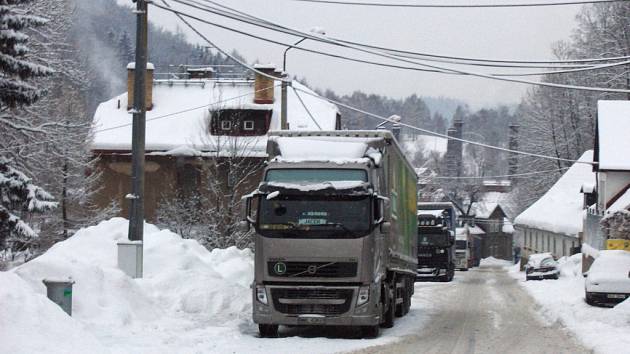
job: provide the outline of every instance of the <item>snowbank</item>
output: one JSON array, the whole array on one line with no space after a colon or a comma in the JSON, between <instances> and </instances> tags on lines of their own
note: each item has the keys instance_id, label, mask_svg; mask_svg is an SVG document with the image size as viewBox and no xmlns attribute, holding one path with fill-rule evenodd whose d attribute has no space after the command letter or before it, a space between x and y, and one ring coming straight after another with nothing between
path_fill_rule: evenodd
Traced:
<instances>
[{"instance_id":1,"label":"snowbank","mask_svg":"<svg viewBox=\"0 0 630 354\"><path fill-rule=\"evenodd\" d=\"M51 302L43 295L33 292L29 285L17 275L9 272L0 272L0 351L6 353L107 353L105 349L95 337L84 329L82 325L65 314L59 306Z\"/></svg>"},{"instance_id":2,"label":"snowbank","mask_svg":"<svg viewBox=\"0 0 630 354\"><path fill-rule=\"evenodd\" d=\"M551 323L559 321L588 347L599 353L619 353L626 352L630 346L630 337L626 334L630 333L630 301L627 300L611 309L590 306L585 303L584 296L584 279L581 273L581 254L577 254L570 257L564 257L559 260L561 275L559 280L525 281L525 274L514 267L510 269L510 274L520 280L520 283L541 306L540 312L543 318Z\"/></svg>"},{"instance_id":3,"label":"snowbank","mask_svg":"<svg viewBox=\"0 0 630 354\"><path fill-rule=\"evenodd\" d=\"M156 347L148 352L175 352L182 349L159 341L176 342L171 338L178 332L171 334L161 333L174 326L195 326L189 321L201 319L207 322L212 319L212 325L234 327L249 318L251 307L249 286L253 278L253 256L251 251L232 248L209 252L195 241L183 239L178 235L166 230L161 231L152 225L145 225L144 278L136 280L130 278L117 268L117 242L126 240L128 222L124 219L116 218L78 232L75 236L56 245L43 255L13 270L11 274L0 273L5 277L21 278L26 292L30 284L31 296L40 298L45 303L45 288L41 281L45 278L71 277L76 281L73 291L73 318L65 316L65 321L74 324L72 335L82 336L78 328L85 327L113 352L137 352L151 343ZM59 327L55 321L41 323L39 334L52 339ZM18 349L23 343L25 338L16 337L10 340ZM17 313L17 320L26 323L28 314ZM0 309L0 318L8 315L3 305ZM27 327L20 327L20 331L31 332ZM46 344L54 345L55 341L51 340Z\"/></svg>"}]
</instances>

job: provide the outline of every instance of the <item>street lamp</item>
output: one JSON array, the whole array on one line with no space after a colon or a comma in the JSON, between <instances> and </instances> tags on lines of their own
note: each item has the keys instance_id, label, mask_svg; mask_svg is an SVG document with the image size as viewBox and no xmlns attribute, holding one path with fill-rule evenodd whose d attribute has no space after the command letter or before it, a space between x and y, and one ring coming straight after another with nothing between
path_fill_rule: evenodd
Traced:
<instances>
[{"instance_id":1,"label":"street lamp","mask_svg":"<svg viewBox=\"0 0 630 354\"><path fill-rule=\"evenodd\" d=\"M281 130L288 130L287 113L287 88L291 85L290 80L288 82L286 79L286 59L288 51L307 39L307 37L303 37L292 45L286 48L283 54L283 76L285 76L281 82ZM326 33L324 29L320 27L313 27L310 31L317 34L321 35L325 35Z\"/></svg>"}]
</instances>

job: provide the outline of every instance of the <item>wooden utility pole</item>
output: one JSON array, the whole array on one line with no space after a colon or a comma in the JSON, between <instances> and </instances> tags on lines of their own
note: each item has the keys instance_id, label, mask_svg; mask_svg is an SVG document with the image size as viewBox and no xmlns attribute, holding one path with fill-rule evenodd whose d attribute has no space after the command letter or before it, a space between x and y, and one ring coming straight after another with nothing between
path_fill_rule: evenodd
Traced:
<instances>
[{"instance_id":1,"label":"wooden utility pole","mask_svg":"<svg viewBox=\"0 0 630 354\"><path fill-rule=\"evenodd\" d=\"M147 53L147 30L148 26L147 17L147 5L146 0L135 0L137 6L135 11L137 20L136 31L136 48L135 55L133 108L132 109L133 116L132 133L132 192L129 198L131 203L129 217L129 230L128 237L130 241L143 241L144 207L144 176L145 154L146 96L146 77L148 56Z\"/></svg>"}]
</instances>

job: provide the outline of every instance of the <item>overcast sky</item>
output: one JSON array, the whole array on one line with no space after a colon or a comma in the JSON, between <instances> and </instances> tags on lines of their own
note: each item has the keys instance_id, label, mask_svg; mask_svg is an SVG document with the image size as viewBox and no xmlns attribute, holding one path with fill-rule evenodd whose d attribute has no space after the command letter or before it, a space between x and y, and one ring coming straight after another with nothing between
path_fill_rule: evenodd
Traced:
<instances>
[{"instance_id":1,"label":"overcast sky","mask_svg":"<svg viewBox=\"0 0 630 354\"><path fill-rule=\"evenodd\" d=\"M229 6L288 26L307 31L316 26L323 27L329 36L389 47L457 56L508 59L553 59L551 49L554 42L568 39L576 25L575 17L581 6L525 8L467 9L385 8L314 4L284 0L216 0ZM521 84L492 81L486 79L405 71L347 62L295 50L288 53L287 68L290 74L307 78L310 85L316 88L330 88L342 94L358 90L398 98L414 94L429 96L445 96L464 100L473 106L517 103L529 86ZM221 47L228 50L236 49L250 61L271 62L281 66L283 47L262 42L210 26L196 23L200 29ZM227 20L214 15L193 10L197 16L285 42L293 42L300 38L283 35ZM152 22L169 29L181 28L192 42L202 43L198 37L184 28L175 17L153 7L149 15ZM534 0L472 0L467 3L485 3L533 2ZM303 46L316 49L331 49L310 41L304 41ZM442 0L415 0L415 3L446 3ZM360 56L350 52L338 52L349 55ZM482 71L469 66L468 71ZM117 0L121 3L129 4L129 0Z\"/></svg>"}]
</instances>

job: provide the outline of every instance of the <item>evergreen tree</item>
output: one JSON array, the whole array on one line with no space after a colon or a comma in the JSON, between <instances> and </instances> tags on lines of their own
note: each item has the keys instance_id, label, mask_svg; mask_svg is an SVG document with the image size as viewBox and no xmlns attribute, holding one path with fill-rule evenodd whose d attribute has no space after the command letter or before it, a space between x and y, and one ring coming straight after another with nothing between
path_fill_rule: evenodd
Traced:
<instances>
[{"instance_id":1,"label":"evergreen tree","mask_svg":"<svg viewBox=\"0 0 630 354\"><path fill-rule=\"evenodd\" d=\"M21 134L25 136L43 127L34 127L23 117L19 116L18 109L35 103L41 95L40 90L30 82L33 78L50 74L52 70L45 66L34 62L28 58L29 50L27 44L29 36L24 32L30 28L45 24L47 20L29 14L25 9L31 0L0 0L0 134L8 137ZM29 247L30 240L36 236L36 232L23 221L24 213L42 212L56 207L56 203L52 202L52 196L41 188L33 184L30 178L12 166L12 160L0 155L0 248L7 241L11 242L12 246L19 245L20 248Z\"/></svg>"}]
</instances>

